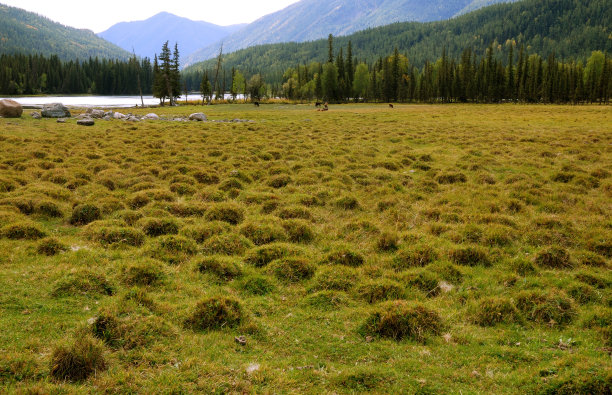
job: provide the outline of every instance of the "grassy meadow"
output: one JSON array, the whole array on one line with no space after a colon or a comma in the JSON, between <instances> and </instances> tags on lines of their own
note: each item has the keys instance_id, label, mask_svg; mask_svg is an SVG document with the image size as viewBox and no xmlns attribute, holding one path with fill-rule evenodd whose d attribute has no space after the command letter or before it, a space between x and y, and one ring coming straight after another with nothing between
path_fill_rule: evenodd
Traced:
<instances>
[{"instance_id":1,"label":"grassy meadow","mask_svg":"<svg viewBox=\"0 0 612 395\"><path fill-rule=\"evenodd\" d=\"M612 109L608 106L441 105L340 105L319 113L311 106L277 105L158 108L158 115L184 116L203 110L211 120L250 119L249 123L148 121L144 122L100 121L90 128L43 119L0 119L0 393L315 393L610 394L612 386Z\"/></svg>"}]
</instances>

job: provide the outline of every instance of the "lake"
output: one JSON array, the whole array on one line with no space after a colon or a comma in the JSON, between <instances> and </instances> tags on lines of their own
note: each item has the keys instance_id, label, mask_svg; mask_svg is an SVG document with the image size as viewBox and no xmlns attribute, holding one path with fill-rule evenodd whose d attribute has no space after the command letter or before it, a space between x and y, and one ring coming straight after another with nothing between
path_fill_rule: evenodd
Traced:
<instances>
[{"instance_id":1,"label":"lake","mask_svg":"<svg viewBox=\"0 0 612 395\"><path fill-rule=\"evenodd\" d=\"M84 96L60 96L10 97L11 100L15 100L23 106L30 107L39 107L45 104L54 103L58 102L70 107L92 107L111 108L130 107L141 106L141 96L98 96L86 95ZM159 99L149 96L143 96L145 106L159 105ZM201 101L202 97L198 94L188 94L188 101ZM231 98L230 94L225 96L227 99ZM184 95L179 101L184 101Z\"/></svg>"}]
</instances>

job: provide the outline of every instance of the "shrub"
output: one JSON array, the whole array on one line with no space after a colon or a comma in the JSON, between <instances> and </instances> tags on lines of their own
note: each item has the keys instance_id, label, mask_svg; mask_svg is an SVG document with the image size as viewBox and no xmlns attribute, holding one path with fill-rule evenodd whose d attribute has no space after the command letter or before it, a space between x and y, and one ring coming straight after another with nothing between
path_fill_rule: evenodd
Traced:
<instances>
[{"instance_id":1,"label":"shrub","mask_svg":"<svg viewBox=\"0 0 612 395\"><path fill-rule=\"evenodd\" d=\"M114 288L104 275L85 270L67 273L64 277L55 282L52 289L51 295L55 297L60 297L76 295L101 295L112 296L115 292Z\"/></svg>"},{"instance_id":2,"label":"shrub","mask_svg":"<svg viewBox=\"0 0 612 395\"><path fill-rule=\"evenodd\" d=\"M563 248L554 246L542 250L537 254L535 258L535 262L538 266L546 268L555 269L559 269L572 268L573 266L569 252Z\"/></svg>"},{"instance_id":3,"label":"shrub","mask_svg":"<svg viewBox=\"0 0 612 395\"><path fill-rule=\"evenodd\" d=\"M290 182L291 184L292 180L290 176L286 175L277 175L279 176L272 177L268 182L268 186L275 188L281 188L287 186Z\"/></svg>"},{"instance_id":4,"label":"shrub","mask_svg":"<svg viewBox=\"0 0 612 395\"><path fill-rule=\"evenodd\" d=\"M345 196L340 198L335 202L336 207L346 210L354 210L359 209L360 205L357 199L353 197L349 196Z\"/></svg>"},{"instance_id":5,"label":"shrub","mask_svg":"<svg viewBox=\"0 0 612 395\"><path fill-rule=\"evenodd\" d=\"M315 265L311 264L307 259L298 257L290 257L286 258L280 259L271 262L268 266L269 271L279 279L290 282L298 282L312 278L316 271Z\"/></svg>"},{"instance_id":6,"label":"shrub","mask_svg":"<svg viewBox=\"0 0 612 395\"><path fill-rule=\"evenodd\" d=\"M225 328L234 328L241 324L244 318L244 314L240 302L234 299L222 297L213 297L202 301L197 304L192 314L185 320L185 326L191 329L200 331L215 330Z\"/></svg>"},{"instance_id":7,"label":"shrub","mask_svg":"<svg viewBox=\"0 0 612 395\"><path fill-rule=\"evenodd\" d=\"M142 229L145 234L152 237L157 237L159 236L173 234L173 235L178 234L179 228L177 221L171 218L144 218L139 221Z\"/></svg>"},{"instance_id":8,"label":"shrub","mask_svg":"<svg viewBox=\"0 0 612 395\"><path fill-rule=\"evenodd\" d=\"M455 173L451 172L449 173L445 173L441 174L436 177L436 181L440 184L448 184L463 183L467 182L467 177L462 173Z\"/></svg>"},{"instance_id":9,"label":"shrub","mask_svg":"<svg viewBox=\"0 0 612 395\"><path fill-rule=\"evenodd\" d=\"M16 223L10 224L0 229L0 236L13 240L35 240L40 239L46 236L45 232L39 228L37 224L26 222L20 222Z\"/></svg>"},{"instance_id":10,"label":"shrub","mask_svg":"<svg viewBox=\"0 0 612 395\"><path fill-rule=\"evenodd\" d=\"M288 241L295 243L308 243L313 242L316 236L315 233L307 222L297 219L292 220L287 220L283 221L282 226L286 232L288 237Z\"/></svg>"},{"instance_id":11,"label":"shrub","mask_svg":"<svg viewBox=\"0 0 612 395\"><path fill-rule=\"evenodd\" d=\"M271 280L267 277L259 275L250 275L242 279L240 283L240 288L244 291L250 294L255 295L262 296L266 295L275 290L275 287Z\"/></svg>"},{"instance_id":12,"label":"shrub","mask_svg":"<svg viewBox=\"0 0 612 395\"><path fill-rule=\"evenodd\" d=\"M491 261L487 252L487 251L479 247L471 246L460 248L449 251L449 257L453 263L460 265L467 266L478 266L478 265L487 267L491 265Z\"/></svg>"},{"instance_id":13,"label":"shrub","mask_svg":"<svg viewBox=\"0 0 612 395\"><path fill-rule=\"evenodd\" d=\"M53 256L68 250L67 246L60 242L55 238L50 237L45 239L41 240L37 247L37 251L39 255Z\"/></svg>"},{"instance_id":14,"label":"shrub","mask_svg":"<svg viewBox=\"0 0 612 395\"><path fill-rule=\"evenodd\" d=\"M350 291L358 281L359 277L355 269L349 267L336 265L329 267L325 267L317 271L313 279L313 284L310 289L312 291L331 290L344 291Z\"/></svg>"},{"instance_id":15,"label":"shrub","mask_svg":"<svg viewBox=\"0 0 612 395\"><path fill-rule=\"evenodd\" d=\"M242 226L239 232L258 246L278 241L283 241L287 238L282 227L273 224L257 223L250 222Z\"/></svg>"},{"instance_id":16,"label":"shrub","mask_svg":"<svg viewBox=\"0 0 612 395\"><path fill-rule=\"evenodd\" d=\"M127 245L137 247L143 246L146 237L142 231L130 227L110 226L90 226L93 225L97 225L97 223L93 223L85 230L90 239L104 245Z\"/></svg>"},{"instance_id":17,"label":"shrub","mask_svg":"<svg viewBox=\"0 0 612 395\"><path fill-rule=\"evenodd\" d=\"M400 271L415 267L422 267L434 262L438 257L436 250L431 246L426 244L422 244L416 246L398 251L392 262L392 266L396 271Z\"/></svg>"},{"instance_id":18,"label":"shrub","mask_svg":"<svg viewBox=\"0 0 612 395\"><path fill-rule=\"evenodd\" d=\"M360 298L371 304L381 302L381 301L403 299L405 296L404 288L398 282L385 279L380 280L375 280L369 281L358 286L355 292Z\"/></svg>"},{"instance_id":19,"label":"shrub","mask_svg":"<svg viewBox=\"0 0 612 395\"><path fill-rule=\"evenodd\" d=\"M232 233L227 233L229 234L215 235L208 239L203 245L203 250L206 254L211 255L219 254L224 255L242 255L249 249L253 247L253 244L247 239L241 235L239 235Z\"/></svg>"},{"instance_id":20,"label":"shrub","mask_svg":"<svg viewBox=\"0 0 612 395\"><path fill-rule=\"evenodd\" d=\"M513 323L520 322L521 318L520 314L518 310L510 299L498 297L491 297L480 301L473 316L473 322L483 327L492 326L501 323Z\"/></svg>"},{"instance_id":21,"label":"shrub","mask_svg":"<svg viewBox=\"0 0 612 395\"><path fill-rule=\"evenodd\" d=\"M229 281L242 275L242 269L240 263L235 259L227 257L213 256L202 259L197 265L197 270L202 273L210 273L225 281Z\"/></svg>"},{"instance_id":22,"label":"shrub","mask_svg":"<svg viewBox=\"0 0 612 395\"><path fill-rule=\"evenodd\" d=\"M121 278L124 283L128 285L150 286L160 284L164 278L164 273L160 265L150 261L144 261L125 266L122 269Z\"/></svg>"},{"instance_id":23,"label":"shrub","mask_svg":"<svg viewBox=\"0 0 612 395\"><path fill-rule=\"evenodd\" d=\"M558 325L564 325L570 323L576 315L575 307L571 299L564 294L558 291L553 291L546 293L539 291L523 291L516 296L516 305L526 316L528 320L553 326Z\"/></svg>"},{"instance_id":24,"label":"shrub","mask_svg":"<svg viewBox=\"0 0 612 395\"><path fill-rule=\"evenodd\" d=\"M50 364L50 373L52 377L58 380L65 380L75 382L83 381L96 372L100 372L105 370L107 366L104 357L103 346L96 340L89 336L84 336L76 339L72 344L62 344L56 347L52 354Z\"/></svg>"},{"instance_id":25,"label":"shrub","mask_svg":"<svg viewBox=\"0 0 612 395\"><path fill-rule=\"evenodd\" d=\"M234 225L241 223L244 219L244 209L236 204L228 203L218 203L220 204L213 205L207 212L205 216L209 221L222 221Z\"/></svg>"},{"instance_id":26,"label":"shrub","mask_svg":"<svg viewBox=\"0 0 612 395\"><path fill-rule=\"evenodd\" d=\"M412 305L408 302L399 300L399 301L388 302L382 306L367 319L360 329L361 334L401 340L406 338L420 342L424 342L427 335L431 334L436 335L440 334L443 328L442 321L438 313L421 305Z\"/></svg>"},{"instance_id":27,"label":"shrub","mask_svg":"<svg viewBox=\"0 0 612 395\"><path fill-rule=\"evenodd\" d=\"M275 243L253 249L246 254L245 262L257 267L263 267L275 260L292 256L299 255L300 251L296 248L288 244L279 243Z\"/></svg>"},{"instance_id":28,"label":"shrub","mask_svg":"<svg viewBox=\"0 0 612 395\"><path fill-rule=\"evenodd\" d=\"M388 232L384 232L377 241L376 246L377 250L384 252L391 252L396 251L399 247L399 237L394 233Z\"/></svg>"},{"instance_id":29,"label":"shrub","mask_svg":"<svg viewBox=\"0 0 612 395\"><path fill-rule=\"evenodd\" d=\"M155 240L149 251L149 255L154 258L159 259L171 264L179 264L188 260L189 258L197 253L197 246L194 241L181 236L171 235L163 236Z\"/></svg>"},{"instance_id":30,"label":"shrub","mask_svg":"<svg viewBox=\"0 0 612 395\"><path fill-rule=\"evenodd\" d=\"M353 267L357 267L362 266L365 260L364 257L360 254L351 250L347 247L340 247L340 248L328 254L324 260L325 263L336 265L341 265Z\"/></svg>"}]
</instances>

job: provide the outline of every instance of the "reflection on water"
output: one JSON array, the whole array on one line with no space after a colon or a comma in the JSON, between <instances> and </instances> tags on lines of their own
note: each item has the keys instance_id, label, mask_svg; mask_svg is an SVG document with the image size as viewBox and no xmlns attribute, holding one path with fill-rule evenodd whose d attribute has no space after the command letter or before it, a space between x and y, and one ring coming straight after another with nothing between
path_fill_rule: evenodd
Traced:
<instances>
[{"instance_id":1,"label":"reflection on water","mask_svg":"<svg viewBox=\"0 0 612 395\"><path fill-rule=\"evenodd\" d=\"M61 103L67 106L76 107L130 107L141 106L141 100L140 96L42 96L38 97L11 97L10 99L15 100L23 106L40 106L51 103ZM159 99L149 96L143 96L144 106L159 105ZM201 101L202 97L197 94L190 94L186 99L190 101ZM225 96L227 99L231 98L230 94ZM179 101L185 101L184 95Z\"/></svg>"}]
</instances>

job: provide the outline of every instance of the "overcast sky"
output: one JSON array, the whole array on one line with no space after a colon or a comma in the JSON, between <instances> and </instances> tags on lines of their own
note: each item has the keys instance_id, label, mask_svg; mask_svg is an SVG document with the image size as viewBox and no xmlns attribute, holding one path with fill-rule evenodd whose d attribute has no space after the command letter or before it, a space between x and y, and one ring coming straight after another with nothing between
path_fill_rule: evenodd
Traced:
<instances>
[{"instance_id":1,"label":"overcast sky","mask_svg":"<svg viewBox=\"0 0 612 395\"><path fill-rule=\"evenodd\" d=\"M206 21L220 25L228 25L242 23L249 23L265 15L284 8L299 0L144 0L105 0L101 1L67 0L0 0L0 3L28 10L43 15L52 20L71 27L91 29L96 33L104 31L118 22L144 20L160 12L164 11L194 20Z\"/></svg>"}]
</instances>

